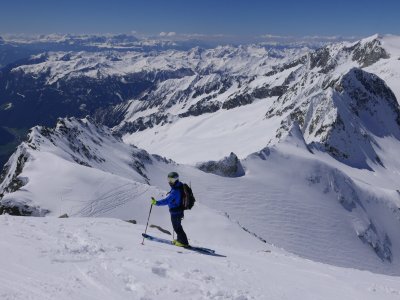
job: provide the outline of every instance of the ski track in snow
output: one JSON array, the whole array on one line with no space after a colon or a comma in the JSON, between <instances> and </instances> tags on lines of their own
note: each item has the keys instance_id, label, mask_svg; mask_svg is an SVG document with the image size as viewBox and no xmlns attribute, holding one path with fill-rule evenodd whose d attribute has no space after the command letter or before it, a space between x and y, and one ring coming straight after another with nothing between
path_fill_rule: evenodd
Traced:
<instances>
[{"instance_id":1,"label":"ski track in snow","mask_svg":"<svg viewBox=\"0 0 400 300\"><path fill-rule=\"evenodd\" d=\"M99 198L93 199L85 206L76 213L73 214L73 216L91 217L97 217L102 216L118 207L119 207L131 201L135 198L138 198L148 192L150 188L145 189L143 185L139 191L137 185L133 186L131 184L127 183L109 191Z\"/></svg>"}]
</instances>

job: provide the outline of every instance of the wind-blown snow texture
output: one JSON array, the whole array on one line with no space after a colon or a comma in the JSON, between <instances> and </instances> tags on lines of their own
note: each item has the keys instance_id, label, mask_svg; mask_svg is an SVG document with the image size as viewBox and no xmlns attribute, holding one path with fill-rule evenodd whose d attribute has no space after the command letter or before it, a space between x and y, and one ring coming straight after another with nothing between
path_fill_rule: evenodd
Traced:
<instances>
[{"instance_id":1,"label":"wind-blown snow texture","mask_svg":"<svg viewBox=\"0 0 400 300\"><path fill-rule=\"evenodd\" d=\"M374 36L357 42L334 44L312 52L297 50L274 57L264 49L253 47L244 48L224 47L208 50L194 49L188 52L170 51L168 58L162 54L149 58L143 69L155 64L162 70L174 69L179 75L161 79L149 90L128 102L97 112L95 120L107 123L116 120L112 131L90 119L65 118L59 120L55 128L35 127L30 132L28 141L20 145L5 167L0 179L1 210L14 214L50 216L42 220L2 217L3 227L11 225L28 237L29 226L41 228L30 240L43 240L42 233L51 241L57 239L63 245L50 244L44 258L37 254L47 241L40 242L31 262L26 262L32 269L42 261L52 273L58 263L86 295L86 299L111 296L117 299L132 295L157 299L161 297L189 299L262 299L267 298L312 299L391 299L399 296L400 256L400 239L398 233L400 222L400 165L398 161L400 134L399 85L395 78L399 75L400 39L392 36ZM178 171L183 181L190 183L197 199L196 206L187 213L184 221L191 243L215 249L228 258L201 257L170 246L147 243L145 247L135 246L126 240L131 233L139 239L147 219L150 196L161 197L169 190L165 177L172 170ZM19 67L18 73L37 74L46 69L48 85L74 75L74 67L65 73L59 71L74 60L53 60L61 54L51 54L44 62ZM61 297L74 293L63 281L54 279L49 285L41 284L50 278L41 273L34 298L47 293ZM152 223L170 229L169 216L165 208L153 208ZM114 220L78 218L59 220L51 218L65 213L74 217L108 217L138 221L136 226ZM5 297L24 297L24 292L19 293L17 285L6 286ZM22 242L6 230L10 237L2 242L6 248ZM97 70L123 71L117 62L112 68L99 66ZM15 278L24 279L24 271L17 269ZM358 270L397 276L389 277ZM172 282L178 282L179 288L171 288ZM187 287L187 279L197 288ZM17 252L13 257L15 262L20 259ZM152 228L152 234L164 235ZM57 289L61 281L66 289ZM113 284L103 287L107 279ZM46 221L53 229L47 229Z\"/></svg>"},{"instance_id":2,"label":"wind-blown snow texture","mask_svg":"<svg viewBox=\"0 0 400 300\"><path fill-rule=\"evenodd\" d=\"M3 237L0 242L1 288L0 296L5 299L216 299L398 299L400 292L400 285L397 278L319 264L291 255L284 251L259 242L232 224L225 218L205 208L197 207L197 213L187 222L187 231L197 238L192 242L212 244L217 251L226 254L228 258L220 258L198 254L190 251L148 241L141 245L141 233L144 229L144 225L134 225L114 219L82 219L28 218L0 216L0 226ZM214 221L205 225L201 218ZM152 234L161 234L150 230Z\"/></svg>"}]
</instances>

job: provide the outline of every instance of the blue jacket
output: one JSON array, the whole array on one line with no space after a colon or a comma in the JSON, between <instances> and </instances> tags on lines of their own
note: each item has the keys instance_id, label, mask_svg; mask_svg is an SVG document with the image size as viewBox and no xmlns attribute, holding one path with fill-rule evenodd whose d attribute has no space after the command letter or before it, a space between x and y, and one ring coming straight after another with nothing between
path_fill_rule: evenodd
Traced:
<instances>
[{"instance_id":1,"label":"blue jacket","mask_svg":"<svg viewBox=\"0 0 400 300\"><path fill-rule=\"evenodd\" d=\"M176 181L174 185L171 188L171 190L164 199L158 200L156 204L158 206L168 205L169 206L169 210L171 214L178 214L183 212L183 210L181 207L182 200L181 189L183 185L180 181Z\"/></svg>"}]
</instances>

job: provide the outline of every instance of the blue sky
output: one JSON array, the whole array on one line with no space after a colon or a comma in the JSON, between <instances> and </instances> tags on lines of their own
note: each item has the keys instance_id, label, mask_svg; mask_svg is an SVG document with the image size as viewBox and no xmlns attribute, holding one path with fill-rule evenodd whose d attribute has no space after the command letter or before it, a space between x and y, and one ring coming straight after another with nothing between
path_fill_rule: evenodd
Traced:
<instances>
[{"instance_id":1,"label":"blue sky","mask_svg":"<svg viewBox=\"0 0 400 300\"><path fill-rule=\"evenodd\" d=\"M210 35L218 34L240 36L257 36L266 34L290 36L303 36L316 35L365 36L377 33L384 33L400 34L400 0L318 0L263 0L256 1L218 0L146 0L139 1L129 0L71 0L67 1L47 0L0 0L0 33L25 33L29 34L46 33L129 33L133 31L142 34L158 34L162 32L173 32L190 34L194 33Z\"/></svg>"}]
</instances>

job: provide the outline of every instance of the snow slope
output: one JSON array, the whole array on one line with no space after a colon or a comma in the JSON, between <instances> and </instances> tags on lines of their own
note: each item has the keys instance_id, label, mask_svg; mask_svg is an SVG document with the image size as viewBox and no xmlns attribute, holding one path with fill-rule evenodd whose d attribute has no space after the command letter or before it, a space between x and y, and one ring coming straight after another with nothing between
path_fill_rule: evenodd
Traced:
<instances>
[{"instance_id":1,"label":"snow slope","mask_svg":"<svg viewBox=\"0 0 400 300\"><path fill-rule=\"evenodd\" d=\"M88 120L65 119L60 121L55 129L35 128L31 133L29 142L20 146L21 153L17 152L8 164L9 168L1 184L4 194L1 204L11 211L16 209L23 212L30 206L34 215L58 216L65 213L75 217L112 217L136 220L144 225L150 197L161 198L169 189L165 177L172 170L178 171L183 181L191 183L198 202L224 214L258 237L303 257L317 261L334 265L368 270L375 272L394 275L400 275L400 241L397 232L400 220L398 194L395 190L395 180L391 186L387 180L385 187L374 183L376 172L364 170L356 171L323 153L312 154L306 144L298 124L293 122L288 133L283 134L277 144L256 152L240 162L244 170L229 178L203 172L192 166L180 165L125 144L104 127L97 127ZM161 220L159 226L170 228L168 214L157 209L154 213ZM380 173L382 179L390 175L387 170ZM197 213L188 212L188 220Z\"/></svg>"},{"instance_id":2,"label":"snow slope","mask_svg":"<svg viewBox=\"0 0 400 300\"><path fill-rule=\"evenodd\" d=\"M141 246L141 233L144 229L144 225L134 225L119 220L99 218L94 219L80 218L65 219L0 216L0 228L3 234L0 244L0 298L5 299L97 299L233 299L238 300L255 299L397 299L400 295L400 284L398 278L330 266L305 260L258 241L224 218L203 207L197 207L196 217L187 223L187 231L193 238L193 243L210 246L227 258L207 256L171 246L147 241ZM162 236L160 232L150 229L151 234ZM205 223L204 218L214 221Z\"/></svg>"},{"instance_id":3,"label":"snow slope","mask_svg":"<svg viewBox=\"0 0 400 300\"><path fill-rule=\"evenodd\" d=\"M168 156L179 162L195 164L201 161L218 160L232 152L240 156L247 176L231 179L208 175L204 177L184 168L180 172L195 183L207 204L226 212L252 232L291 251L308 258L338 265L363 268L391 274L398 274L399 270L397 255L399 247L397 229L399 225L399 194L400 170L396 156L400 148L399 97L396 79L386 82L374 74L383 75L388 70L385 78L396 77L400 42L399 37L381 37L376 35L353 43L333 44L308 54L306 62L291 71L288 90L279 97L268 97L228 110L222 110L197 116L169 120L166 124L160 124L124 136L124 141L135 144L151 152ZM298 136L303 147L289 151L280 138L287 133L293 120L299 123L301 131ZM261 160L251 153L259 151L268 145L275 151L265 150ZM260 86L266 78L260 75L255 81ZM316 211L321 212L321 216L314 216ZM367 247L358 248L363 242ZM332 237L339 237L340 242Z\"/></svg>"},{"instance_id":4,"label":"snow slope","mask_svg":"<svg viewBox=\"0 0 400 300\"><path fill-rule=\"evenodd\" d=\"M292 127L290 133L278 144L251 155L241 162L246 172L245 176L234 178L223 177L202 172L187 166L176 166L184 181L191 182L194 192L204 204L226 213L233 220L260 238L301 256L314 260L341 266L364 269L387 274L400 274L400 242L397 231L400 224L399 197L394 185L382 188L374 183L378 174L368 171L357 173L353 168L345 167L327 155L315 155L309 151L298 127ZM165 185L163 176L151 176L151 184L161 188ZM155 169L156 166L149 166L149 172L153 174L166 174L169 169L162 166L162 169ZM379 174L383 178L391 176L390 172Z\"/></svg>"},{"instance_id":5,"label":"snow slope","mask_svg":"<svg viewBox=\"0 0 400 300\"><path fill-rule=\"evenodd\" d=\"M138 199L148 199L152 195L157 196L162 195L161 191L147 184L148 179L144 173L144 164L158 163L159 157L151 156L146 152L125 144L118 138L112 135L108 128L101 126L97 126L88 119L78 120L74 118L59 120L56 128L35 127L31 131L27 142L22 143L10 159L2 175L3 180L0 187L5 194L2 200L2 204L19 207L21 211L26 206L30 206L34 215L58 215L66 213L77 216L101 216L109 211L117 210L120 218L125 216L123 210L118 211L118 207L127 203L133 198ZM131 210L145 210L145 206L136 206L136 208L131 206ZM101 206L101 210L96 209Z\"/></svg>"},{"instance_id":6,"label":"snow slope","mask_svg":"<svg viewBox=\"0 0 400 300\"><path fill-rule=\"evenodd\" d=\"M298 53L293 55L291 60L286 56L275 61L267 56L260 56L258 65L254 56L250 59L241 52L240 59L247 58L250 62L240 68L232 68L233 74L250 74L250 77L232 77L233 84L226 93L212 92L209 98L207 93L192 93L193 88L173 79L169 80L168 89L161 85L147 97L145 101L134 101L128 105L125 120L113 129L122 133L125 142L134 144L148 151L169 157L178 162L194 164L204 160L218 160L233 150L241 159L265 146L288 116L295 119L299 122L307 142L319 144L339 160L347 160L347 164L362 168L374 168L369 162L376 162L376 151L370 143L379 145L379 136L398 136L398 106L394 105L400 98L399 81L400 37L376 35L353 43L338 43L310 52L303 56ZM270 90L278 87L282 89L278 95L271 95ZM342 124L346 129L336 135L335 131ZM213 59L219 58L215 50ZM214 78L217 83L222 79ZM365 150L365 158L361 153ZM387 127L387 131L381 129Z\"/></svg>"},{"instance_id":7,"label":"snow slope","mask_svg":"<svg viewBox=\"0 0 400 300\"><path fill-rule=\"evenodd\" d=\"M180 119L173 123L163 126L154 127L143 131L139 131L132 135L128 134L122 138L126 143L138 145L138 147L145 149L151 153L157 153L170 158L181 163L194 164L201 161L220 159L231 151L235 153L240 157L244 157L263 148L274 136L276 131L280 125L280 120L277 118L268 122L265 121L265 113L269 105L272 104L273 99L264 99L258 101L252 105L246 106L242 106L229 110L221 110L212 114L206 114L196 117L189 117Z\"/></svg>"},{"instance_id":8,"label":"snow slope","mask_svg":"<svg viewBox=\"0 0 400 300\"><path fill-rule=\"evenodd\" d=\"M50 217L43 219L0 217L4 225L14 229L32 244L39 243L31 260L14 255L11 261L3 259L5 266L22 259L38 273L36 266L42 263L53 273L56 264L65 269L64 278L72 278L88 297L126 297L125 291L143 299L166 297L226 299L298 299L300 294L305 299L388 299L399 297L398 280L400 273L400 238L398 234L400 219L400 165L397 158L400 149L398 93L396 80L386 82L374 74L384 75L389 62L397 59L398 40L375 36L355 43L335 44L309 54L307 58L274 73L265 74L272 66L267 64L251 69L268 56L258 48L238 49L223 47L205 52L196 49L180 63L202 63L199 57L208 55L205 69L225 69L234 74L234 82L225 92L223 86L213 87L216 97L202 102L210 83L224 79L214 74L201 77L168 79L160 83L151 94L158 102L147 101L144 106L135 99L127 103L129 122L138 117L141 121L132 125L133 133L123 136L124 141L188 164L180 164L126 144L105 127L97 125L90 119L78 120L73 118L60 120L56 128L35 127L7 164L0 178L0 208L5 211ZM169 190L164 175L173 170L178 171L182 180L191 184L197 199L195 210L186 213L184 224L192 244L211 246L228 258L212 258L148 242L145 247L125 241L131 233L139 238L147 218L150 196L161 197ZM58 280L46 285L47 276L39 273L37 296L49 293L63 298L75 289L62 289ZM217 161L232 152L237 153L241 169L231 177L225 177ZM152 223L172 230L166 208L153 208ZM287 83L287 91L277 97L259 91L266 81L274 87ZM173 68L170 63L180 58L181 52L173 51L174 58L152 57L153 66ZM17 294L19 286L5 285L5 298L23 298L25 294ZM5 230L10 237L1 242L7 247L21 243L13 230ZM87 219L78 217L107 217L138 221L137 226L110 219ZM211 159L214 175L195 168L195 162L206 167ZM185 89L197 84L201 89L190 89L193 95L204 88L199 97L185 94ZM241 78L239 73L250 69L254 79ZM58 70L59 64L55 64L52 75L71 76ZM28 284L19 265L15 276ZM52 219L64 213L74 217L68 220ZM390 70L388 78L396 75L396 68ZM45 248L52 249L42 255L37 255ZM33 64L25 71L35 73ZM152 228L152 233L162 236L161 232ZM200 110L190 110L201 102ZM178 282L179 288L171 288L173 282ZM196 288L186 286L188 279ZM153 115L160 109L164 116Z\"/></svg>"}]
</instances>

